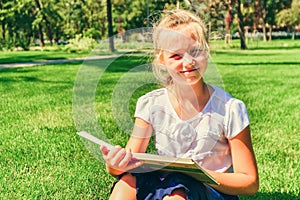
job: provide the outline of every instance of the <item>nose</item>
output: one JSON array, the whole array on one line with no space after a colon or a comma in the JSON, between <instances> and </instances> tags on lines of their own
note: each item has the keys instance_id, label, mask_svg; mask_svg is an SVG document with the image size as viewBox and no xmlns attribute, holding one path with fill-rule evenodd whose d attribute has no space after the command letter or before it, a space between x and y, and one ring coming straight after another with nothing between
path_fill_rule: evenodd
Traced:
<instances>
[{"instance_id":1,"label":"nose","mask_svg":"<svg viewBox=\"0 0 300 200\"><path fill-rule=\"evenodd\" d=\"M194 66L196 64L194 58L195 57L193 57L189 54L188 53L184 53L183 60L183 65L186 66Z\"/></svg>"}]
</instances>

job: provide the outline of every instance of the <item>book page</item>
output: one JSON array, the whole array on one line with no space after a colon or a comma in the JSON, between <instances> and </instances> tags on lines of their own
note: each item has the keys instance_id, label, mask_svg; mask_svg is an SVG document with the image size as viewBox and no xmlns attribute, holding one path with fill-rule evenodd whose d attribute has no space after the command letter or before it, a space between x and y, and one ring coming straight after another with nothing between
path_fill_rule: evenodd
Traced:
<instances>
[{"instance_id":1,"label":"book page","mask_svg":"<svg viewBox=\"0 0 300 200\"><path fill-rule=\"evenodd\" d=\"M143 161L142 169L143 168L150 168L153 170L159 170L171 172L181 172L191 176L196 179L204 183L217 184L218 184L216 180L213 179L207 172L191 159L185 158L179 158L168 156L162 156L153 154L143 153L132 153L133 158L138 160ZM86 132L83 131L76 133L82 137L87 139L101 146L105 146L110 150L111 150L115 147L109 143L99 139Z\"/></svg>"}]
</instances>

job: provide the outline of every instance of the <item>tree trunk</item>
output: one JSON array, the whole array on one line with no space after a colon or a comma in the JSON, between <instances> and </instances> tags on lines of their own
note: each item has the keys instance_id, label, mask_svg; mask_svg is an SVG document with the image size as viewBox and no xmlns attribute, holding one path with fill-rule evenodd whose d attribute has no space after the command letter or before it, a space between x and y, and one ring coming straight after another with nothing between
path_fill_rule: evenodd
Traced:
<instances>
[{"instance_id":1,"label":"tree trunk","mask_svg":"<svg viewBox=\"0 0 300 200\"><path fill-rule=\"evenodd\" d=\"M262 22L263 30L263 41L265 42L267 41L267 37L266 22L266 18L267 12L266 8L267 10L266 0L262 0L262 20L263 24Z\"/></svg>"},{"instance_id":2,"label":"tree trunk","mask_svg":"<svg viewBox=\"0 0 300 200\"><path fill-rule=\"evenodd\" d=\"M101 37L105 36L106 29L105 26L105 19L103 18L99 21L101 21L101 29L100 27L101 33Z\"/></svg>"},{"instance_id":3,"label":"tree trunk","mask_svg":"<svg viewBox=\"0 0 300 200\"><path fill-rule=\"evenodd\" d=\"M265 41L267 41L267 36L266 25L263 19L262 29L263 31L263 41L267 42Z\"/></svg>"},{"instance_id":4,"label":"tree trunk","mask_svg":"<svg viewBox=\"0 0 300 200\"><path fill-rule=\"evenodd\" d=\"M243 49L247 49L247 47L245 39L245 34L244 27L243 16L241 10L241 1L239 0L237 0L236 4L238 19L238 27L240 38L240 48Z\"/></svg>"},{"instance_id":5,"label":"tree trunk","mask_svg":"<svg viewBox=\"0 0 300 200\"><path fill-rule=\"evenodd\" d=\"M43 34L42 27L39 23L38 28L38 33L39 39L39 43L41 47L44 47L45 43L44 44L44 39Z\"/></svg>"},{"instance_id":6,"label":"tree trunk","mask_svg":"<svg viewBox=\"0 0 300 200\"><path fill-rule=\"evenodd\" d=\"M53 33L50 22L49 21L47 17L43 12L42 14L42 18L45 22L46 25L47 35L50 41L51 47L53 43L53 41L52 43L53 39ZM39 11L40 12L41 12L42 8L41 4L39 0L35 0L35 4Z\"/></svg>"},{"instance_id":7,"label":"tree trunk","mask_svg":"<svg viewBox=\"0 0 300 200\"><path fill-rule=\"evenodd\" d=\"M49 21L45 15L44 17L43 17L46 23L47 35L50 41L51 47L53 44L53 33L51 25Z\"/></svg>"},{"instance_id":8,"label":"tree trunk","mask_svg":"<svg viewBox=\"0 0 300 200\"><path fill-rule=\"evenodd\" d=\"M41 23L39 23L38 26L38 31L39 41L39 45L42 47L44 47L45 43L44 44L43 29ZM34 3L35 1L35 6L40 12L41 8L39 0L35 0Z\"/></svg>"},{"instance_id":9,"label":"tree trunk","mask_svg":"<svg viewBox=\"0 0 300 200\"><path fill-rule=\"evenodd\" d=\"M272 41L272 25L270 25L269 28L269 41Z\"/></svg>"},{"instance_id":10,"label":"tree trunk","mask_svg":"<svg viewBox=\"0 0 300 200\"><path fill-rule=\"evenodd\" d=\"M2 27L2 37L5 42L6 37L5 33L6 34L5 20L3 20L1 25Z\"/></svg>"},{"instance_id":11,"label":"tree trunk","mask_svg":"<svg viewBox=\"0 0 300 200\"><path fill-rule=\"evenodd\" d=\"M114 46L113 30L112 21L112 7L111 0L107 0L107 12L108 28L109 44L109 49L112 53L113 52L115 51Z\"/></svg>"}]
</instances>

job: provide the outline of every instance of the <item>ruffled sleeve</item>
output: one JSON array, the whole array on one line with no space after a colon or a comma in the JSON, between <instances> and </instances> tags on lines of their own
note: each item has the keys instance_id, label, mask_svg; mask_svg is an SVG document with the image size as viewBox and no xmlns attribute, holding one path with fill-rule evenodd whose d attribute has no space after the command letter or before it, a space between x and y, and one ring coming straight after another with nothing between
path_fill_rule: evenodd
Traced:
<instances>
[{"instance_id":1,"label":"ruffled sleeve","mask_svg":"<svg viewBox=\"0 0 300 200\"><path fill-rule=\"evenodd\" d=\"M230 139L236 136L244 129L250 124L250 122L247 110L245 104L241 101L237 99L232 98L228 103L226 106L227 106L226 111L226 115L224 120L225 126L225 134L226 138Z\"/></svg>"},{"instance_id":2,"label":"ruffled sleeve","mask_svg":"<svg viewBox=\"0 0 300 200\"><path fill-rule=\"evenodd\" d=\"M141 96L138 100L136 104L136 108L134 116L136 118L140 118L149 123L150 123L150 104L148 95L143 95L145 96Z\"/></svg>"}]
</instances>

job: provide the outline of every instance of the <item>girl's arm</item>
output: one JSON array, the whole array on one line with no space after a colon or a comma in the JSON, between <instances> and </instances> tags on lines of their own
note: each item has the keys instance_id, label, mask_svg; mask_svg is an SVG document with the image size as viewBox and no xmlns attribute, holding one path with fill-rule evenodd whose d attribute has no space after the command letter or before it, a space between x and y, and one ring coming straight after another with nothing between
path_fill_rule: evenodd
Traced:
<instances>
[{"instance_id":1,"label":"girl's arm","mask_svg":"<svg viewBox=\"0 0 300 200\"><path fill-rule=\"evenodd\" d=\"M259 186L259 182L257 166L251 140L250 130L249 125L240 133L235 137L229 140L229 144L231 149L234 173L223 173L211 171L208 172L221 184L217 186L215 185L210 185L219 191L227 194L236 195L251 195L255 194L258 190Z\"/></svg>"},{"instance_id":2,"label":"girl's arm","mask_svg":"<svg viewBox=\"0 0 300 200\"><path fill-rule=\"evenodd\" d=\"M100 148L103 154L103 157L106 162L106 167L108 172L113 176L117 176L125 172L138 167L142 165L142 162L132 160L132 152L135 153L139 152L143 154L146 150L152 133L152 126L140 118L136 118L132 134L125 148L119 147L121 146L116 146L111 152L104 146Z\"/></svg>"}]
</instances>

